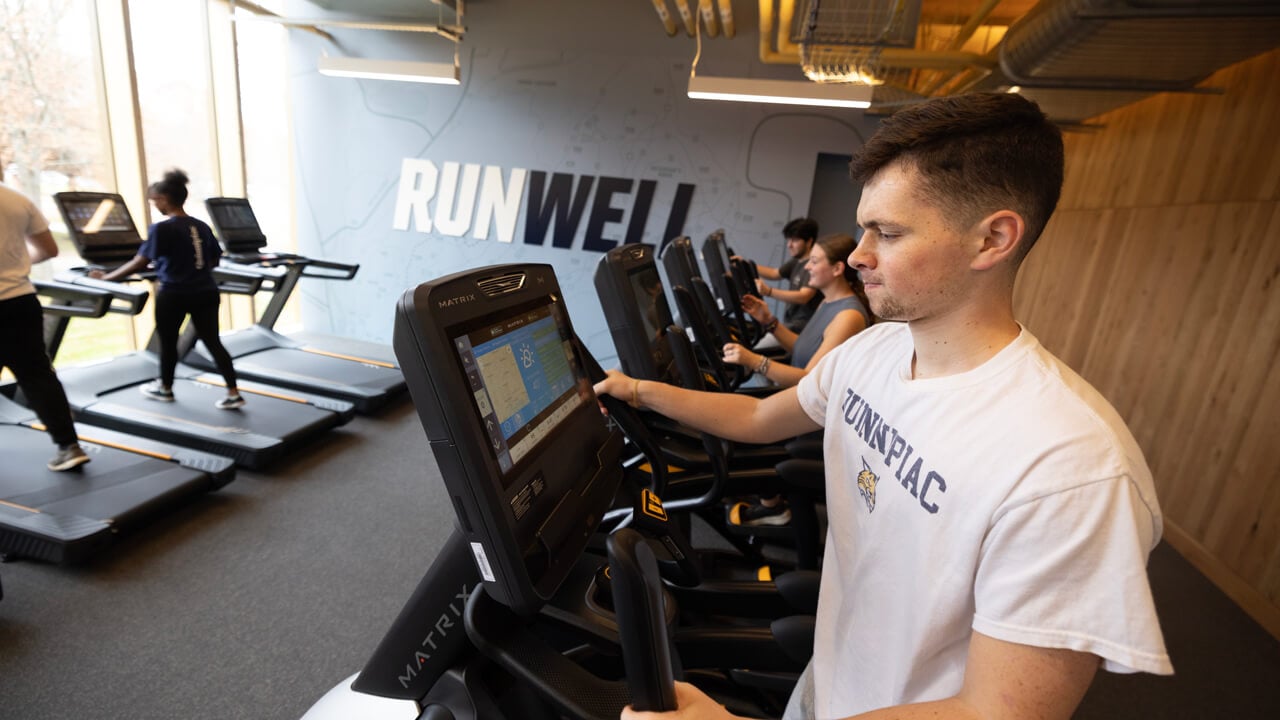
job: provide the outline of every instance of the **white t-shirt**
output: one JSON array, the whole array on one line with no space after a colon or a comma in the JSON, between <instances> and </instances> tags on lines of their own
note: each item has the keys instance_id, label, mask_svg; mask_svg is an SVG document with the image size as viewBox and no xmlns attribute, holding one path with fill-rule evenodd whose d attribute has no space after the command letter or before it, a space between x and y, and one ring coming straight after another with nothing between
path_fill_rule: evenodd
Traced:
<instances>
[{"instance_id":1,"label":"white t-shirt","mask_svg":"<svg viewBox=\"0 0 1280 720\"><path fill-rule=\"evenodd\" d=\"M30 256L26 244L26 237L48 230L48 222L36 205L23 195L0 183L0 300L6 300L36 292L28 278L31 267Z\"/></svg>"},{"instance_id":2,"label":"white t-shirt","mask_svg":"<svg viewBox=\"0 0 1280 720\"><path fill-rule=\"evenodd\" d=\"M1171 673L1146 574L1146 560L1161 534L1162 521L1149 470L1134 439L1108 401L1025 331L984 365L963 374L933 379L911 380L912 337L905 323L883 323L858 334L825 357L797 387L804 412L824 426L828 525L813 661L817 718L840 718L888 706L947 698L960 691L971 631L1025 645L1070 649L1097 654L1109 671Z\"/></svg>"}]
</instances>

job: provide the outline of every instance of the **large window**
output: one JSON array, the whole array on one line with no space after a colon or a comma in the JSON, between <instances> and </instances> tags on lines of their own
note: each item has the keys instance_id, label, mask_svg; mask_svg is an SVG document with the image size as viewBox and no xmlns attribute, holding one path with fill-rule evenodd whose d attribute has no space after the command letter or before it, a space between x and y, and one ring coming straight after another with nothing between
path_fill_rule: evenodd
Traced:
<instances>
[{"instance_id":1,"label":"large window","mask_svg":"<svg viewBox=\"0 0 1280 720\"><path fill-rule=\"evenodd\" d=\"M251 201L274 250L296 248L292 207L292 163L287 108L287 32L272 23L236 23L234 33L226 0L0 0L0 166L7 184L37 201L50 221L61 250L59 257L32 268L35 279L46 279L81 263L52 200L55 193L66 190L104 190L122 193L143 233L153 211L142 202L144 186L175 166L184 170L192 180L186 212L205 219L204 198L220 195L246 195ZM56 361L61 365L124 353L145 344L151 328L150 311L134 319L113 314L98 320L73 320ZM224 304L223 330L246 325L255 321L255 303L238 300ZM296 323L297 312L286 310L282 324ZM259 4L281 10L274 0Z\"/></svg>"},{"instance_id":2,"label":"large window","mask_svg":"<svg viewBox=\"0 0 1280 720\"><path fill-rule=\"evenodd\" d=\"M36 201L48 219L60 250L59 257L32 267L32 277L44 280L81 263L51 198L60 191L114 189L112 154L105 126L100 65L97 61L96 23L91 0L0 0L0 129L0 161L6 184ZM128 318L117 315L93 321L73 320L57 359L61 365L131 350L137 335Z\"/></svg>"},{"instance_id":3,"label":"large window","mask_svg":"<svg viewBox=\"0 0 1280 720\"><path fill-rule=\"evenodd\" d=\"M96 30L89 0L0 0L0 164L6 184L38 202L55 227L55 232L65 237L51 196L67 189L96 189L113 187L110 150L102 121L104 116L99 67L94 58ZM41 276L51 272L42 266Z\"/></svg>"},{"instance_id":4,"label":"large window","mask_svg":"<svg viewBox=\"0 0 1280 720\"><path fill-rule=\"evenodd\" d=\"M261 22L236 22L236 39L245 160L246 193L272 250L295 251L297 246L294 227L291 120L288 103L281 100L288 97L288 30L281 25ZM300 298L296 293L289 301L277 322L281 330L287 332L301 328ZM238 17L247 16L246 10L238 10Z\"/></svg>"},{"instance_id":5,"label":"large window","mask_svg":"<svg viewBox=\"0 0 1280 720\"><path fill-rule=\"evenodd\" d=\"M185 208L186 213L208 221L203 199L221 195L213 114L206 0L128 0L129 20L148 183L157 181L171 168L181 168L190 178L190 198Z\"/></svg>"},{"instance_id":6,"label":"large window","mask_svg":"<svg viewBox=\"0 0 1280 720\"><path fill-rule=\"evenodd\" d=\"M244 146L248 197L272 247L281 249L294 248L290 174L292 168L289 105L280 99L288 97L287 52L287 28L277 24L258 22L239 22L236 27L241 101L244 124Z\"/></svg>"}]
</instances>

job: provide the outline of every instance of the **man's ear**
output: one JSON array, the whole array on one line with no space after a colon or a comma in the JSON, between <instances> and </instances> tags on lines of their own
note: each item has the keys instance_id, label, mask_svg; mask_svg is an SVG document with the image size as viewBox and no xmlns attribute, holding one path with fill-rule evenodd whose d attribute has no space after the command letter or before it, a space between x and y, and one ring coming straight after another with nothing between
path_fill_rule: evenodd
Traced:
<instances>
[{"instance_id":1,"label":"man's ear","mask_svg":"<svg viewBox=\"0 0 1280 720\"><path fill-rule=\"evenodd\" d=\"M1017 213L1011 210L1000 210L984 218L975 228L980 243L977 254L971 260L971 268L975 270L986 270L1005 263L1016 262L1023 242L1026 227L1023 218Z\"/></svg>"}]
</instances>

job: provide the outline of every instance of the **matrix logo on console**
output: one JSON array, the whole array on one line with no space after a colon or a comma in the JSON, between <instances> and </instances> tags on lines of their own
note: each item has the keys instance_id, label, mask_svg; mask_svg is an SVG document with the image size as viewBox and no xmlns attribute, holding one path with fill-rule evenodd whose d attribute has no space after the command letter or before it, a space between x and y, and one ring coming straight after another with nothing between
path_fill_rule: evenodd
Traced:
<instances>
[{"instance_id":1,"label":"matrix logo on console","mask_svg":"<svg viewBox=\"0 0 1280 720\"><path fill-rule=\"evenodd\" d=\"M397 677L403 688L408 688L420 670L430 659L441 643L453 632L462 630L462 615L470 592L464 583L461 590L455 597L455 601L450 603L445 611L439 617L432 628L419 644L421 649L415 650L413 659L405 667L405 674Z\"/></svg>"},{"instance_id":2,"label":"matrix logo on console","mask_svg":"<svg viewBox=\"0 0 1280 720\"><path fill-rule=\"evenodd\" d=\"M476 298L476 294L470 294L466 295L463 295L438 301L438 307L442 308L455 306L462 303L474 301Z\"/></svg>"},{"instance_id":3,"label":"matrix logo on console","mask_svg":"<svg viewBox=\"0 0 1280 720\"><path fill-rule=\"evenodd\" d=\"M456 237L471 236L482 241L489 239L491 226L496 228L498 242L513 243L521 208L525 209L523 244L543 246L549 234L554 248L572 249L585 214L587 220L580 248L603 253L620 244L642 242L650 217L650 210L659 191L658 181L510 168L504 185L504 168L492 165L483 166L473 163L444 162L441 169L431 160L404 158L392 226L395 230L414 231ZM682 234L695 186L679 182L670 195L670 207L659 245ZM613 238L604 237L608 225L618 226L609 230ZM635 191L628 208L625 201ZM665 193L659 200L667 203Z\"/></svg>"}]
</instances>

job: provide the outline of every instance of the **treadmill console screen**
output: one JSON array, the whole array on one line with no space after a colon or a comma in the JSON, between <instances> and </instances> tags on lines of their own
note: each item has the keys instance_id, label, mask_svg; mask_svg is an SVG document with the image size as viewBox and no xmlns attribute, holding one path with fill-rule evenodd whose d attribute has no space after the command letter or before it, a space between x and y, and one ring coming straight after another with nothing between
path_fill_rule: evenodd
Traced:
<instances>
[{"instance_id":1,"label":"treadmill console screen","mask_svg":"<svg viewBox=\"0 0 1280 720\"><path fill-rule=\"evenodd\" d=\"M106 197L98 199L75 200L64 203L66 215L74 230L88 237L103 233L120 232L137 232L125 205L113 198Z\"/></svg>"},{"instance_id":2,"label":"treadmill console screen","mask_svg":"<svg viewBox=\"0 0 1280 720\"><path fill-rule=\"evenodd\" d=\"M244 229L259 230L259 224L248 202L241 204L222 203L210 206L211 217L219 226L228 230L240 230Z\"/></svg>"},{"instance_id":3,"label":"treadmill console screen","mask_svg":"<svg viewBox=\"0 0 1280 720\"><path fill-rule=\"evenodd\" d=\"M211 222L225 250L233 256L243 254L256 254L267 244L267 240L247 199L218 197L206 199L205 204Z\"/></svg>"},{"instance_id":4,"label":"treadmill console screen","mask_svg":"<svg viewBox=\"0 0 1280 720\"><path fill-rule=\"evenodd\" d=\"M584 351L572 328L550 265L495 265L426 282L406 292L397 305L393 343L410 392L446 488L488 594L519 612L534 612L551 597L573 567L611 504L621 478L622 438L600 413L585 369Z\"/></svg>"},{"instance_id":5,"label":"treadmill console screen","mask_svg":"<svg viewBox=\"0 0 1280 720\"><path fill-rule=\"evenodd\" d=\"M78 252L85 261L105 267L114 267L132 258L143 241L122 196L111 193L74 191L55 193L54 199L65 222Z\"/></svg>"},{"instance_id":6,"label":"treadmill console screen","mask_svg":"<svg viewBox=\"0 0 1280 720\"><path fill-rule=\"evenodd\" d=\"M569 415L588 400L580 372L575 372L576 360L567 334L554 317L550 305L541 305L519 314L456 336L453 340L500 470L504 489L510 486L513 468L544 440L548 439Z\"/></svg>"}]
</instances>

